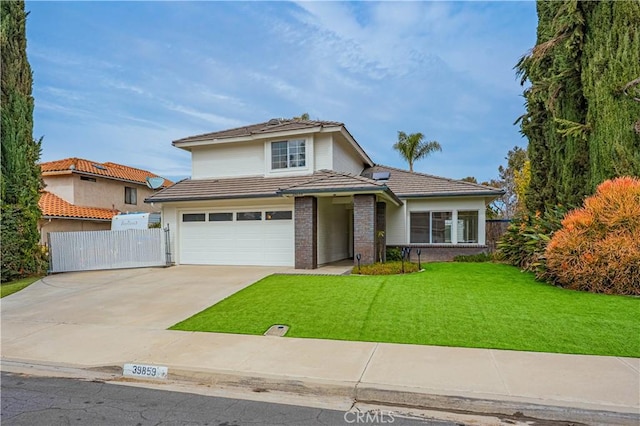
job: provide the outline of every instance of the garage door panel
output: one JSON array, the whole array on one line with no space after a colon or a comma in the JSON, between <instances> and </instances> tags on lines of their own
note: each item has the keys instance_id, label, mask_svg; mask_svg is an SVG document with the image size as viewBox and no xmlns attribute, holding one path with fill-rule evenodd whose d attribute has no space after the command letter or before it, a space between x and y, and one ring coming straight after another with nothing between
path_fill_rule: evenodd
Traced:
<instances>
[{"instance_id":1,"label":"garage door panel","mask_svg":"<svg viewBox=\"0 0 640 426\"><path fill-rule=\"evenodd\" d=\"M272 221L262 220L260 221L199 222L182 222L180 232L180 255L179 262L183 264L245 265L261 265L294 266L294 237L293 220L276 220Z\"/></svg>"}]
</instances>

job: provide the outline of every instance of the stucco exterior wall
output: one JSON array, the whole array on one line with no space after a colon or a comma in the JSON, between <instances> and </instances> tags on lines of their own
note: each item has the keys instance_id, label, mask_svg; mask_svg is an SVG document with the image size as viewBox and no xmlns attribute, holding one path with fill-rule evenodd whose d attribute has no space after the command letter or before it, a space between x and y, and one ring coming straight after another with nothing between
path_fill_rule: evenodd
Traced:
<instances>
[{"instance_id":1,"label":"stucco exterior wall","mask_svg":"<svg viewBox=\"0 0 640 426\"><path fill-rule=\"evenodd\" d=\"M53 176L49 177L42 177L45 184L45 190L54 194L71 204L75 204L74 181L79 180L79 176L70 174L70 175Z\"/></svg>"},{"instance_id":2,"label":"stucco exterior wall","mask_svg":"<svg viewBox=\"0 0 640 426\"><path fill-rule=\"evenodd\" d=\"M457 198L451 197L449 198L417 199L404 199L404 205L400 207L392 206L387 206L387 245L406 245L410 243L410 213L423 211L450 211L454 212L454 224L457 217L456 211L478 211L478 245L485 245L485 221L486 215L484 198L478 197L463 197ZM457 226L452 226L452 245L456 245L457 237Z\"/></svg>"},{"instance_id":3,"label":"stucco exterior wall","mask_svg":"<svg viewBox=\"0 0 640 426\"><path fill-rule=\"evenodd\" d=\"M38 225L41 237L40 240L40 244L43 245L47 244L47 234L50 232L62 232L85 231L111 230L111 221L101 222L84 220L62 219L52 219L50 220L41 220Z\"/></svg>"},{"instance_id":4,"label":"stucco exterior wall","mask_svg":"<svg viewBox=\"0 0 640 426\"><path fill-rule=\"evenodd\" d=\"M192 179L205 179L223 177L254 176L264 174L265 166L265 154L264 141L221 144L192 148Z\"/></svg>"},{"instance_id":5,"label":"stucco exterior wall","mask_svg":"<svg viewBox=\"0 0 640 426\"><path fill-rule=\"evenodd\" d=\"M333 141L333 147L332 151L333 159L333 163L332 170L358 175L361 173L364 168L363 161L353 148L344 138L341 134L335 134Z\"/></svg>"},{"instance_id":6,"label":"stucco exterior wall","mask_svg":"<svg viewBox=\"0 0 640 426\"><path fill-rule=\"evenodd\" d=\"M145 185L95 177L95 182L84 180L77 174L57 176L47 176L43 178L46 185L45 190L54 194L68 202L77 206L96 207L115 209L124 212L150 212L159 211L159 208L144 203L144 199L150 196L155 192ZM125 204L125 187L137 188L137 204Z\"/></svg>"},{"instance_id":7,"label":"stucco exterior wall","mask_svg":"<svg viewBox=\"0 0 640 426\"><path fill-rule=\"evenodd\" d=\"M333 169L333 159L332 150L333 140L331 134L315 134L314 137L314 142L315 170L321 170L326 169L330 170Z\"/></svg>"},{"instance_id":8,"label":"stucco exterior wall","mask_svg":"<svg viewBox=\"0 0 640 426\"><path fill-rule=\"evenodd\" d=\"M331 197L319 197L318 202L318 264L324 264L348 258L349 256L349 224L350 216L345 204L333 204Z\"/></svg>"}]
</instances>

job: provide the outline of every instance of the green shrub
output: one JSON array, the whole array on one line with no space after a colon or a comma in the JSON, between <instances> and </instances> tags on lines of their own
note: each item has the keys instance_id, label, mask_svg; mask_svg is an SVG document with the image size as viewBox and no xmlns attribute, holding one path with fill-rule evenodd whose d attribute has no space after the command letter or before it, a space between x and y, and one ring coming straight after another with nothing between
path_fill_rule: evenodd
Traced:
<instances>
[{"instance_id":1,"label":"green shrub","mask_svg":"<svg viewBox=\"0 0 640 426\"><path fill-rule=\"evenodd\" d=\"M401 261L402 259L402 253L399 247L391 247L386 249L386 258L387 262L397 261Z\"/></svg>"},{"instance_id":2,"label":"green shrub","mask_svg":"<svg viewBox=\"0 0 640 426\"><path fill-rule=\"evenodd\" d=\"M494 260L494 255L487 253L478 253L480 254L468 255L461 255L455 256L453 260L456 262L489 262Z\"/></svg>"},{"instance_id":3,"label":"green shrub","mask_svg":"<svg viewBox=\"0 0 640 426\"><path fill-rule=\"evenodd\" d=\"M525 271L535 272L537 279L547 279L545 251L546 247L554 232L561 228L561 222L568 209L560 205L548 209L543 215L538 212L534 215L527 213L522 214L514 219L497 245L498 249L497 255L509 263L520 268Z\"/></svg>"},{"instance_id":4,"label":"green shrub","mask_svg":"<svg viewBox=\"0 0 640 426\"><path fill-rule=\"evenodd\" d=\"M352 274L371 275L387 275L402 274L403 261L394 261L393 262L377 263L366 265L362 265L359 269L356 265L352 270ZM404 262L404 273L418 272L418 265L410 262Z\"/></svg>"},{"instance_id":5,"label":"green shrub","mask_svg":"<svg viewBox=\"0 0 640 426\"><path fill-rule=\"evenodd\" d=\"M555 233L547 247L546 253L549 276L555 283L571 289L588 291L600 293L640 295L640 178L622 177L606 181L599 186L595 195L584 200L584 207L570 212L562 222L563 228Z\"/></svg>"}]
</instances>

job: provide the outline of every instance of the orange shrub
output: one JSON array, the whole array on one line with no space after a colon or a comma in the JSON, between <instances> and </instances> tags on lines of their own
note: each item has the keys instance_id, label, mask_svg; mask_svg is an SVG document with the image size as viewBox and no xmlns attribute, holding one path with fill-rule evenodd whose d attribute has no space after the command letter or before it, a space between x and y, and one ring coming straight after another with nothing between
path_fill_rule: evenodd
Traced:
<instances>
[{"instance_id":1,"label":"orange shrub","mask_svg":"<svg viewBox=\"0 0 640 426\"><path fill-rule=\"evenodd\" d=\"M563 227L554 234L546 249L547 269L552 280L563 287L600 293L640 295L640 178L621 177L601 183L594 195L586 199L583 207L568 213L562 222Z\"/></svg>"}]
</instances>

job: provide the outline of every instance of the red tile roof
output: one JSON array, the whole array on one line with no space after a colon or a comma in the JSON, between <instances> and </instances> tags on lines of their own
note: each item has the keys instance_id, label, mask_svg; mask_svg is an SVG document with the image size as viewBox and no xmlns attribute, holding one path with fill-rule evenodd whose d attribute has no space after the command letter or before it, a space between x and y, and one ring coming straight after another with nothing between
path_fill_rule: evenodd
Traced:
<instances>
[{"instance_id":1,"label":"red tile roof","mask_svg":"<svg viewBox=\"0 0 640 426\"><path fill-rule=\"evenodd\" d=\"M42 212L43 218L73 218L99 220L111 220L113 216L119 213L119 211L105 208L84 207L76 206L47 191L41 191L39 206Z\"/></svg>"},{"instance_id":2,"label":"red tile roof","mask_svg":"<svg viewBox=\"0 0 640 426\"><path fill-rule=\"evenodd\" d=\"M120 180L146 184L146 177L161 177L148 171L110 162L100 163L84 159L76 158L67 158L65 159L41 163L42 176L48 176L73 173L95 175ZM166 179L162 187L168 187L174 183Z\"/></svg>"}]
</instances>

